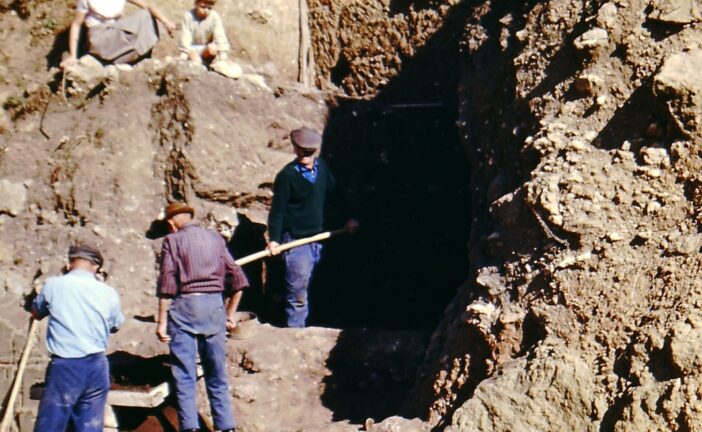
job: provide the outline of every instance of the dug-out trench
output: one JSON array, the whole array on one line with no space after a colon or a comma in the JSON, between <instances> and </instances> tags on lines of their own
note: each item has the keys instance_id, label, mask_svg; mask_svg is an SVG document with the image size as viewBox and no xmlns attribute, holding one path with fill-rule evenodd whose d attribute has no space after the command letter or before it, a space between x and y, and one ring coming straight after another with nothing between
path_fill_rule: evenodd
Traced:
<instances>
[{"instance_id":1,"label":"dug-out trench","mask_svg":"<svg viewBox=\"0 0 702 432\"><path fill-rule=\"evenodd\" d=\"M471 227L470 166L456 126L458 114L459 46L465 22L465 11L459 9L410 56L402 57L402 68L369 99L329 96L329 115L324 134L323 157L329 162L347 198L352 214L361 221L361 229L357 235L341 237L327 243L310 293L311 313L309 324L348 329L359 328L430 331L434 329L446 306L466 277L468 269L468 238ZM403 399L413 382L414 372L421 361L427 340L421 337L408 337L399 359L378 358L371 362L373 367L362 369L353 354L369 351L367 345L374 335L347 330L339 340L328 362L331 373L322 402L335 413L335 420L347 419L357 423L370 416L378 419L399 413ZM263 322L281 323L282 301L279 261L268 262L266 275L254 265L246 269L254 286L246 294L241 309L255 311ZM263 228L253 223L242 223L231 244L233 254L238 257L262 247ZM140 419L133 411L116 413L126 428L136 427ZM343 68L343 57L331 78L339 85L353 70ZM149 376L167 374L162 359L151 359L156 363L147 369ZM345 215L330 214L330 226L341 226ZM393 2L393 13L409 7L402 2ZM360 409L349 409L349 398L359 402ZM128 380L134 380L135 371L125 371Z\"/></svg>"}]
</instances>

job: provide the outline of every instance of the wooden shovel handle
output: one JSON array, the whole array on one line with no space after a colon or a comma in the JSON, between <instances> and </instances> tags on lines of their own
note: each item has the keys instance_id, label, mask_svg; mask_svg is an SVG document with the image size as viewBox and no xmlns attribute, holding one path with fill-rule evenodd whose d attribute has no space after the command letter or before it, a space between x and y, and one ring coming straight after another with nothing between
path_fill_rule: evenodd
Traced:
<instances>
[{"instance_id":1,"label":"wooden shovel handle","mask_svg":"<svg viewBox=\"0 0 702 432\"><path fill-rule=\"evenodd\" d=\"M0 432L7 432L15 414L14 409L15 402L21 385L24 372L36 339L35 335L38 329L38 321L33 319L32 319L28 333L27 340L20 359L18 370L13 383L10 394L0 426Z\"/></svg>"},{"instance_id":2,"label":"wooden shovel handle","mask_svg":"<svg viewBox=\"0 0 702 432\"><path fill-rule=\"evenodd\" d=\"M289 249L306 244L325 240L337 235L342 234L348 231L344 228L325 232L313 236L295 240L281 245L276 248L279 253ZM270 250L267 249L236 260L236 264L241 266L260 259L268 257L272 255Z\"/></svg>"}]
</instances>

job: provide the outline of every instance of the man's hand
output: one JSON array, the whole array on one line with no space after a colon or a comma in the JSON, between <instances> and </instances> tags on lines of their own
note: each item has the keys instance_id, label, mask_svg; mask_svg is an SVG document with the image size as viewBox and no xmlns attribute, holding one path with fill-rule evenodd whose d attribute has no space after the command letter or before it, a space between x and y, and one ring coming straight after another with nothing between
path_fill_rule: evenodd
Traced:
<instances>
[{"instance_id":1,"label":"man's hand","mask_svg":"<svg viewBox=\"0 0 702 432\"><path fill-rule=\"evenodd\" d=\"M170 342L171 338L169 337L167 333L167 323L166 321L162 321L157 324L156 332L155 332L158 339L162 342L166 343Z\"/></svg>"},{"instance_id":2,"label":"man's hand","mask_svg":"<svg viewBox=\"0 0 702 432\"><path fill-rule=\"evenodd\" d=\"M358 230L360 226L359 222L356 219L352 218L346 222L345 228L346 230L349 234L353 234L358 231Z\"/></svg>"},{"instance_id":3,"label":"man's hand","mask_svg":"<svg viewBox=\"0 0 702 432\"><path fill-rule=\"evenodd\" d=\"M44 317L44 315L40 314L34 306L32 306L31 311L31 316L34 320L39 321L43 319Z\"/></svg>"},{"instance_id":4,"label":"man's hand","mask_svg":"<svg viewBox=\"0 0 702 432\"><path fill-rule=\"evenodd\" d=\"M218 48L216 43L212 42L212 43L207 44L206 49L209 54L213 57L215 57L219 52Z\"/></svg>"},{"instance_id":5,"label":"man's hand","mask_svg":"<svg viewBox=\"0 0 702 432\"><path fill-rule=\"evenodd\" d=\"M70 67L76 64L77 62L77 58L73 56L69 56L59 64L62 70L65 70Z\"/></svg>"},{"instance_id":6,"label":"man's hand","mask_svg":"<svg viewBox=\"0 0 702 432\"><path fill-rule=\"evenodd\" d=\"M199 54L195 49L190 49L188 52L188 57L190 61L196 64L202 64L202 59Z\"/></svg>"},{"instance_id":7,"label":"man's hand","mask_svg":"<svg viewBox=\"0 0 702 432\"><path fill-rule=\"evenodd\" d=\"M277 255L281 252L278 249L280 245L280 244L274 241L270 241L272 242L269 242L267 247L271 254L272 255Z\"/></svg>"},{"instance_id":8,"label":"man's hand","mask_svg":"<svg viewBox=\"0 0 702 432\"><path fill-rule=\"evenodd\" d=\"M176 34L175 33L177 30L176 26L168 20L167 20L164 22L163 23L170 37L172 37Z\"/></svg>"},{"instance_id":9,"label":"man's hand","mask_svg":"<svg viewBox=\"0 0 702 432\"><path fill-rule=\"evenodd\" d=\"M226 321L226 326L227 332L232 332L237 327L237 323L234 317L230 318L228 317Z\"/></svg>"}]
</instances>

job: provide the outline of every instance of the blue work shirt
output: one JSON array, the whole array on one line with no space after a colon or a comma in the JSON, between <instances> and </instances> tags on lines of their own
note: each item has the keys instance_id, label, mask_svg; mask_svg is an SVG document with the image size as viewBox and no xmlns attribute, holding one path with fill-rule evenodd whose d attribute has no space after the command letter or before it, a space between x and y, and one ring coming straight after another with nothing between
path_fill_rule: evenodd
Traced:
<instances>
[{"instance_id":1,"label":"blue work shirt","mask_svg":"<svg viewBox=\"0 0 702 432\"><path fill-rule=\"evenodd\" d=\"M79 358L106 350L111 329L118 328L125 321L120 306L120 300L116 291L106 284L97 280L92 272L81 270L74 270L64 275L48 278L33 304L35 311L40 315L49 317L46 345L49 352L63 358Z\"/></svg>"},{"instance_id":2,"label":"blue work shirt","mask_svg":"<svg viewBox=\"0 0 702 432\"><path fill-rule=\"evenodd\" d=\"M296 160L294 166L295 170L299 173L308 181L313 184L316 182L318 169L317 170L318 163L318 159L315 158L312 169L310 169Z\"/></svg>"}]
</instances>

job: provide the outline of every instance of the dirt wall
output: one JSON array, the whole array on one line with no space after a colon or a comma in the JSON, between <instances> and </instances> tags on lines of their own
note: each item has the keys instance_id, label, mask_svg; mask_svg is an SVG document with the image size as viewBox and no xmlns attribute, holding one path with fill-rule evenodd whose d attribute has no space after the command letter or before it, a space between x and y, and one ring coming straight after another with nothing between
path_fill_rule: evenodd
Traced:
<instances>
[{"instance_id":1,"label":"dirt wall","mask_svg":"<svg viewBox=\"0 0 702 432\"><path fill-rule=\"evenodd\" d=\"M696 86L686 77L694 73L700 39L695 5L691 2L583 2L553 1L514 5L475 2L463 45L464 58L459 125L473 164L473 222L471 238L471 277L447 310L447 316L434 335L412 404L446 430L696 430L699 426L695 362L699 352L694 342L697 326L700 258L698 173L699 151L698 117L689 115L700 108L694 96Z\"/></svg>"}]
</instances>

